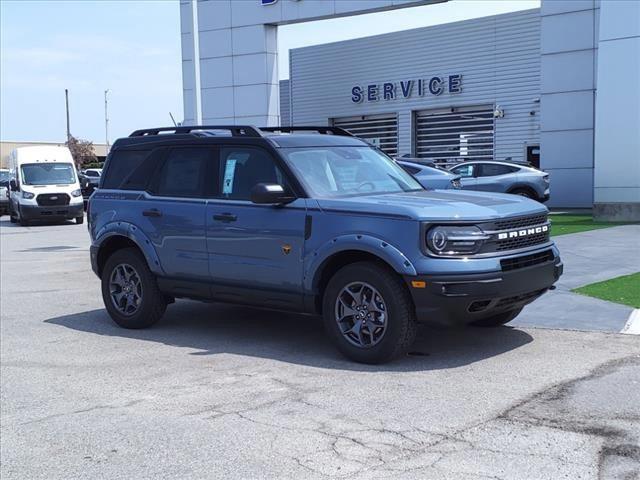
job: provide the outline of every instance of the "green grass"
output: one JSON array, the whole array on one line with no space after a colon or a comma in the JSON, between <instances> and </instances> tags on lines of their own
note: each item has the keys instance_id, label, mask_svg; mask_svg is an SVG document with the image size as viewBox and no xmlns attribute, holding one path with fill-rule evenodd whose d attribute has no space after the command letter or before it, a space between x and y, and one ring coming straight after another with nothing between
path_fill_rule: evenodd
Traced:
<instances>
[{"instance_id":1,"label":"green grass","mask_svg":"<svg viewBox=\"0 0 640 480\"><path fill-rule=\"evenodd\" d=\"M620 223L598 222L594 221L591 215L552 214L550 215L551 223L551 235L555 236L592 230L605 228L626 224L624 223Z\"/></svg>"},{"instance_id":2,"label":"green grass","mask_svg":"<svg viewBox=\"0 0 640 480\"><path fill-rule=\"evenodd\" d=\"M630 306L636 308L640 308L640 272L633 274L615 278L605 281L591 284L573 290L573 292L605 300Z\"/></svg>"}]
</instances>

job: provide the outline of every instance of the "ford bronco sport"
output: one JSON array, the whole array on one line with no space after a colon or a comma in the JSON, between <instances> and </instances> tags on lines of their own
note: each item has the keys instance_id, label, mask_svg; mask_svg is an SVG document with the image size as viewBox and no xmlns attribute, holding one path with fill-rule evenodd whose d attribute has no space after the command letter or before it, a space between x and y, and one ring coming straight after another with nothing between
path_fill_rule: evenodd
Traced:
<instances>
[{"instance_id":1,"label":"ford bronco sport","mask_svg":"<svg viewBox=\"0 0 640 480\"><path fill-rule=\"evenodd\" d=\"M500 326L515 318L523 307L551 288L563 271L559 253L549 236L548 210L542 204L519 196L454 190L428 191L380 150L336 127L303 127L199 126L140 130L115 142L107 159L100 186L90 199L88 212L92 268L101 280L104 305L115 322L125 328L146 328L156 323L176 297L226 302L323 316L326 331L343 354L357 362L382 363L406 352L413 342L418 322L458 325Z\"/></svg>"}]
</instances>

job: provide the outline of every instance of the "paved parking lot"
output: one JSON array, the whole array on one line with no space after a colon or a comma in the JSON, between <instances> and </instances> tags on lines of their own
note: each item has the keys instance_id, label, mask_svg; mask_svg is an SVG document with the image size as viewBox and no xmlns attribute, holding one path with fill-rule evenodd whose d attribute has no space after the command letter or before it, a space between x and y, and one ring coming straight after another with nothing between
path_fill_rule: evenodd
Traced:
<instances>
[{"instance_id":1,"label":"paved parking lot","mask_svg":"<svg viewBox=\"0 0 640 480\"><path fill-rule=\"evenodd\" d=\"M640 462L640 337L600 331L578 331L536 328L536 315L529 310L526 325L512 328L448 330L422 329L412 355L387 366L371 367L346 362L332 350L317 319L237 307L181 301L169 307L166 317L153 330L129 331L116 328L102 308L98 281L89 270L87 226L63 225L15 227L3 216L0 222L1 281L1 372L0 473L1 479L148 478L371 478L638 479Z\"/></svg>"}]
</instances>

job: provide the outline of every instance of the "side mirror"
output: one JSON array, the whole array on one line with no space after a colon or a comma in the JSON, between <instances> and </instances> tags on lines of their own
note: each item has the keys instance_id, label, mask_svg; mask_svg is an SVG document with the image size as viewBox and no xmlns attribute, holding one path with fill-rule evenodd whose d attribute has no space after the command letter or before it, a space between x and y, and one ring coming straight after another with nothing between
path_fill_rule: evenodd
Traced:
<instances>
[{"instance_id":1,"label":"side mirror","mask_svg":"<svg viewBox=\"0 0 640 480\"><path fill-rule=\"evenodd\" d=\"M17 184L15 179L11 179L10 182L10 190L16 192L14 191L19 191L19 188Z\"/></svg>"},{"instance_id":2,"label":"side mirror","mask_svg":"<svg viewBox=\"0 0 640 480\"><path fill-rule=\"evenodd\" d=\"M286 194L284 189L280 184L258 183L251 189L251 202L258 204L284 204L292 202L296 198Z\"/></svg>"}]
</instances>

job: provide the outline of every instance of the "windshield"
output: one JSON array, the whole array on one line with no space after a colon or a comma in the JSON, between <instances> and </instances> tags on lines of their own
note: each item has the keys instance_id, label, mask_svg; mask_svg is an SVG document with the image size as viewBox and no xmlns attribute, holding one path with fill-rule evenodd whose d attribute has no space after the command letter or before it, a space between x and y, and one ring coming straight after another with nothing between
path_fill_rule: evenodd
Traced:
<instances>
[{"instance_id":1,"label":"windshield","mask_svg":"<svg viewBox=\"0 0 640 480\"><path fill-rule=\"evenodd\" d=\"M21 166L22 176L22 183L26 185L44 185L71 184L75 182L74 166L69 163L37 163L35 164L25 164Z\"/></svg>"},{"instance_id":2,"label":"windshield","mask_svg":"<svg viewBox=\"0 0 640 480\"><path fill-rule=\"evenodd\" d=\"M387 156L370 147L345 147L325 146L323 147L282 148L281 151L290 166L295 172L305 187L313 197L330 198L345 196L405 192L419 190L423 190L422 186L412 177Z\"/></svg>"}]
</instances>

